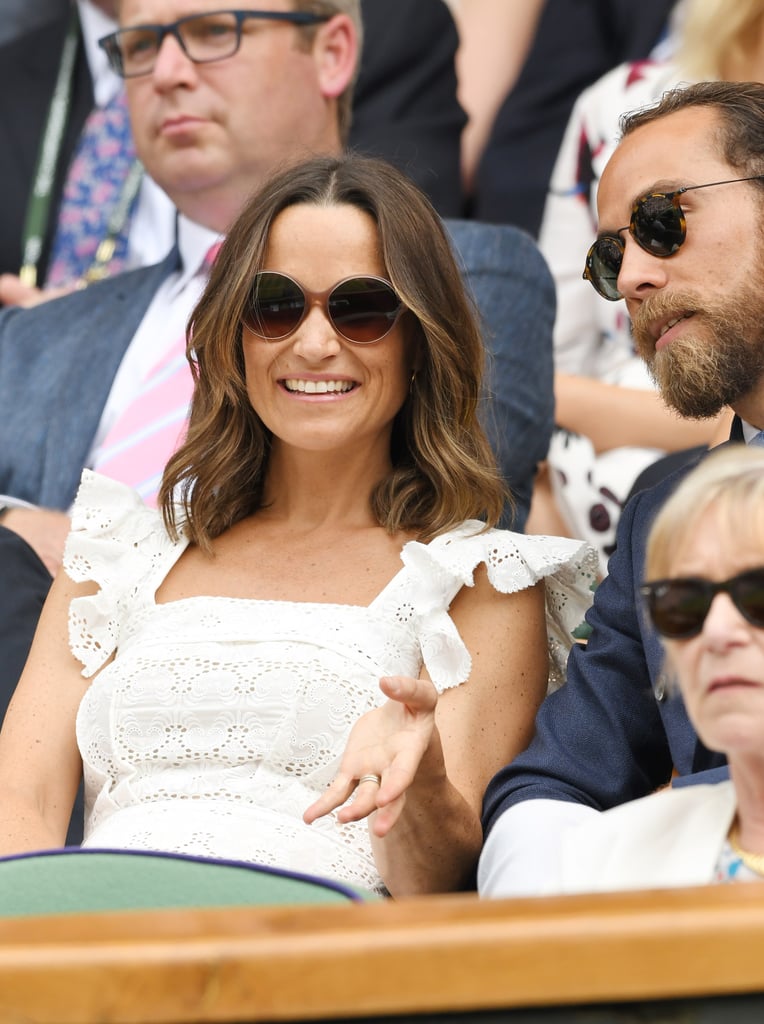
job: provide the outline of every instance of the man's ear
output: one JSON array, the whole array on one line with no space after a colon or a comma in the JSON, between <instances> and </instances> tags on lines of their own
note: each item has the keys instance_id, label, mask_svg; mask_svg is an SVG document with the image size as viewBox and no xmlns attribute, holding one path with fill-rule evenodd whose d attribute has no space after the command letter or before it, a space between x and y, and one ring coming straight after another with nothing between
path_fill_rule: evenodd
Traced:
<instances>
[{"instance_id":1,"label":"man's ear","mask_svg":"<svg viewBox=\"0 0 764 1024\"><path fill-rule=\"evenodd\" d=\"M313 52L317 64L321 93L328 98L335 98L341 95L353 80L360 57L359 41L355 26L351 18L343 14L337 14L319 28L314 41Z\"/></svg>"}]
</instances>

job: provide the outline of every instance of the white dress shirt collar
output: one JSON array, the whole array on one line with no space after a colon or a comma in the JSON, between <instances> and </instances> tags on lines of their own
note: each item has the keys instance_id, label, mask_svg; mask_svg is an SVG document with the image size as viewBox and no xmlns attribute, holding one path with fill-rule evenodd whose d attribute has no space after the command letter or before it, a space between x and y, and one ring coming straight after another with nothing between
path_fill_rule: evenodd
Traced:
<instances>
[{"instance_id":1,"label":"white dress shirt collar","mask_svg":"<svg viewBox=\"0 0 764 1024\"><path fill-rule=\"evenodd\" d=\"M222 235L190 220L183 215L179 213L177 224L177 242L180 255L180 269L172 285L172 298L179 293L194 276L198 274L202 268L206 254L212 245L222 240Z\"/></svg>"},{"instance_id":2,"label":"white dress shirt collar","mask_svg":"<svg viewBox=\"0 0 764 1024\"><path fill-rule=\"evenodd\" d=\"M753 437L760 433L759 429L749 424L741 418L741 423L743 434L743 438L746 444L750 443Z\"/></svg>"}]
</instances>

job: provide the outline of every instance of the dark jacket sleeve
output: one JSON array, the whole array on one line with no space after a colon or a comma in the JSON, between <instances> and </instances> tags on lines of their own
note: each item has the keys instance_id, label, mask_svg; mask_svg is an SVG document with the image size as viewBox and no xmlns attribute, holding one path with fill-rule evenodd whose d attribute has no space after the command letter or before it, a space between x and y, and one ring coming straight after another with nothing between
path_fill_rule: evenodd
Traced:
<instances>
[{"instance_id":1,"label":"dark jacket sleeve","mask_svg":"<svg viewBox=\"0 0 764 1024\"><path fill-rule=\"evenodd\" d=\"M68 11L64 7L61 16L0 47L0 213L0 272L18 273L22 258L22 238L27 205L33 182L38 153L56 77L68 21ZM52 187L51 215L44 238L42 256L39 263L39 278L43 280L56 221L56 214L66 175L82 126L93 105L92 83L84 49L80 46L75 66L71 101Z\"/></svg>"},{"instance_id":2,"label":"dark jacket sleeve","mask_svg":"<svg viewBox=\"0 0 764 1024\"><path fill-rule=\"evenodd\" d=\"M459 217L463 209L460 176L460 139L466 116L458 102L455 64L458 36L452 16L444 0L362 0L364 43L360 73L355 92L350 139L351 147L362 152L385 158L407 173L428 195L442 217Z\"/></svg>"},{"instance_id":3,"label":"dark jacket sleeve","mask_svg":"<svg viewBox=\"0 0 764 1024\"><path fill-rule=\"evenodd\" d=\"M502 103L476 176L475 195L471 203L471 216L484 221L513 223L538 236L548 183L574 102L581 91L618 63L647 57L664 30L675 0L547 0L532 44L516 84Z\"/></svg>"},{"instance_id":4,"label":"dark jacket sleeve","mask_svg":"<svg viewBox=\"0 0 764 1024\"><path fill-rule=\"evenodd\" d=\"M587 619L592 629L587 645L574 647L569 658L567 683L545 701L537 716L535 737L528 749L493 778L484 801L484 826L487 832L503 810L524 800L542 798L578 802L600 810L646 795L670 780L673 768L683 776L722 765L724 758L703 748L688 719L680 696L673 691L663 670L662 647L643 615L637 588L641 582L647 533L655 513L686 468L650 490L639 493L627 505L619 523L617 548L610 560L608 577L599 585Z\"/></svg>"}]
</instances>

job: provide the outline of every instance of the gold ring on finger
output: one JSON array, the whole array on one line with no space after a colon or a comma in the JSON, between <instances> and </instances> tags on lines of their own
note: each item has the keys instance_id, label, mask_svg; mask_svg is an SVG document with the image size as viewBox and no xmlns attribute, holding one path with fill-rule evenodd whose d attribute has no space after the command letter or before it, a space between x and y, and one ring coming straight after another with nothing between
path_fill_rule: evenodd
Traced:
<instances>
[{"instance_id":1,"label":"gold ring on finger","mask_svg":"<svg viewBox=\"0 0 764 1024\"><path fill-rule=\"evenodd\" d=\"M381 785L381 777L378 775L373 773L369 773L361 776L358 781L358 786L366 782L372 782L379 786Z\"/></svg>"}]
</instances>

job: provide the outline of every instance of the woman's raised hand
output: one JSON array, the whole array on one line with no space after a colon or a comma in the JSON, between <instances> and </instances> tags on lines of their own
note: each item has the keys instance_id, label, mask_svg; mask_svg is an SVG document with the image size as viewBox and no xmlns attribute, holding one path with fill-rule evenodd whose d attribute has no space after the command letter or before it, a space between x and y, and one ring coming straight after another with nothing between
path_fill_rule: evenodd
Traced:
<instances>
[{"instance_id":1,"label":"woman's raised hand","mask_svg":"<svg viewBox=\"0 0 764 1024\"><path fill-rule=\"evenodd\" d=\"M337 775L325 793L306 810L303 817L308 824L338 808L336 819L342 823L359 820L375 813L371 827L375 836L384 837L396 823L404 806L406 792L412 783L427 753L428 765L432 761L434 771L445 772L440 740L435 724L435 709L439 698L431 680L397 676L381 678L379 687L388 698L383 705L363 715L352 729Z\"/></svg>"}]
</instances>

